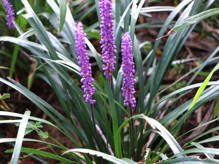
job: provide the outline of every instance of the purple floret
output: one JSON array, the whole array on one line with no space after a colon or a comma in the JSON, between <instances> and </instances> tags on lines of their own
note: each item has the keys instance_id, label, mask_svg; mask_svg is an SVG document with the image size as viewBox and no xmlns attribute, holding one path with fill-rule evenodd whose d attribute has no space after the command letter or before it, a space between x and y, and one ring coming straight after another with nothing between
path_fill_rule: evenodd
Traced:
<instances>
[{"instance_id":1,"label":"purple floret","mask_svg":"<svg viewBox=\"0 0 219 164\"><path fill-rule=\"evenodd\" d=\"M14 24L13 23L15 18L14 17L15 14L14 13L13 7L8 0L2 0L2 2L7 13L6 18L7 22L7 26L10 28L14 28Z\"/></svg>"},{"instance_id":2,"label":"purple floret","mask_svg":"<svg viewBox=\"0 0 219 164\"><path fill-rule=\"evenodd\" d=\"M90 104L94 104L96 101L92 98L95 91L96 90L94 86L93 85L94 80L92 77L91 64L89 63L89 59L88 54L86 48L87 48L86 45L85 41L86 35L83 30L83 26L82 23L79 22L76 26L75 39L75 43L76 51L78 58L78 62L81 68L80 72L81 78L82 87L84 94L83 96L86 102Z\"/></svg>"},{"instance_id":3,"label":"purple floret","mask_svg":"<svg viewBox=\"0 0 219 164\"><path fill-rule=\"evenodd\" d=\"M103 62L102 67L105 75L107 79L110 79L112 76L113 72L115 68L114 67L116 61L115 57L116 49L114 36L113 23L112 9L112 5L110 0L99 0L100 18L101 19L100 22L101 40L100 42L102 51L102 60Z\"/></svg>"},{"instance_id":4,"label":"purple floret","mask_svg":"<svg viewBox=\"0 0 219 164\"><path fill-rule=\"evenodd\" d=\"M124 98L124 106L134 108L136 107L136 99L134 95L136 91L135 90L134 86L136 81L135 78L135 69L133 57L132 42L129 33L125 33L122 38L121 48L122 52L122 63L123 79L122 90L122 94Z\"/></svg>"}]
</instances>

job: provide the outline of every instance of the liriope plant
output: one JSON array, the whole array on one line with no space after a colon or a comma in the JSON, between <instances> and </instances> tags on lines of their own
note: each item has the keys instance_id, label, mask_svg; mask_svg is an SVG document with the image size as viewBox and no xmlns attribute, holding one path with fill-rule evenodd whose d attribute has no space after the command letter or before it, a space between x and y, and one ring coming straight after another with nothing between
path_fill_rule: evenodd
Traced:
<instances>
[{"instance_id":1,"label":"liriope plant","mask_svg":"<svg viewBox=\"0 0 219 164\"><path fill-rule=\"evenodd\" d=\"M13 28L14 26L13 21L14 23L14 10L11 4L8 0L3 0L2 2L5 9L7 13L6 16L7 25L9 28Z\"/></svg>"},{"instance_id":2,"label":"liriope plant","mask_svg":"<svg viewBox=\"0 0 219 164\"><path fill-rule=\"evenodd\" d=\"M64 163L71 163L70 161L84 162L91 163L92 158L88 156L82 157L76 154L70 154L70 152L76 152L94 155L115 163L136 163L133 161L143 161L150 163L161 160L165 163L183 162L199 162L201 161L186 154L203 153L207 158L204 162L216 162L213 155L218 154L218 149L206 148L200 144L218 140L218 138L211 138L201 141L197 138L185 145L186 151L176 140L173 136L177 137L181 135L182 125L186 124L186 119L200 106L207 102L218 98L218 81L212 81L208 83L209 87L202 93L191 107L192 99L170 110L164 104L172 99L171 106L178 100L175 95L185 95L202 84L191 84L198 74L194 74L192 80L185 87L164 96L158 100L162 87L162 81L168 68L172 63L174 57L178 54L189 35L199 21L210 16L218 14L218 8L207 10L214 1L185 0L175 7L163 8L143 7L145 0L110 1L106 0L86 1L85 6L89 6L90 3L95 6L98 20L96 24L89 26L84 22L85 30L80 22L84 19L75 20L70 9L66 1L46 0L52 12L44 13L40 15L49 21L55 32L48 31L30 5L27 0L20 0L25 8L20 12L28 22L30 27L25 33L20 29L18 24L12 23L19 33L19 37L0 36L0 41L14 43L29 51L38 64L35 78L42 78L53 90L61 106L63 111L59 111L25 87L14 80L0 78L1 82L15 89L32 101L36 106L46 114L59 129L76 147L85 148L69 150L59 147L65 157L40 150L17 147L21 152L34 154L38 156L51 158ZM172 11L163 24L151 51L144 57L141 52L145 42L140 42L135 32L137 20L140 14L147 16L150 11ZM208 59L185 76L201 71L205 66L217 63L217 48ZM161 37L168 33L161 59L157 59L155 53L159 46ZM101 53L98 53L97 48L90 40L96 38L100 40ZM219 129L215 128L207 131L202 137ZM218 120L217 119L205 122L205 126ZM95 59L95 63L90 63L89 58ZM35 37L38 42L33 42L31 37ZM99 158L93 158L98 162L102 162ZM172 29L168 34L170 24ZM79 6L76 2L72 6ZM95 69L90 66L96 64ZM177 17L177 22L172 21ZM122 159L120 158L128 158L133 160ZM89 39L84 33L88 33ZM165 127L169 129L168 133ZM159 135L163 138L161 141Z\"/></svg>"}]
</instances>

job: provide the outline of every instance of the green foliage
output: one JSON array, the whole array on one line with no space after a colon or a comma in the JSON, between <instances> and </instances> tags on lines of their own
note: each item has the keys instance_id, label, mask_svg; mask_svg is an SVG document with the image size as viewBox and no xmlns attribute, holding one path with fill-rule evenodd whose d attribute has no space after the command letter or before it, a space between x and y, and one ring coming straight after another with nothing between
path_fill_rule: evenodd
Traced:
<instances>
[{"instance_id":1,"label":"green foliage","mask_svg":"<svg viewBox=\"0 0 219 164\"><path fill-rule=\"evenodd\" d=\"M203 83L198 90L191 104L192 105L190 105L188 110L192 109L202 93L203 93L204 90L208 84L208 83L212 77L215 72L219 69L219 64L217 64L213 70L212 70L204 81Z\"/></svg>"},{"instance_id":2,"label":"green foliage","mask_svg":"<svg viewBox=\"0 0 219 164\"><path fill-rule=\"evenodd\" d=\"M11 163L14 164L18 163L19 158L21 149L22 148L22 144L26 129L27 124L29 119L30 113L30 111L26 111L24 114L22 119L20 123L17 135L15 144L13 152L11 159Z\"/></svg>"},{"instance_id":3,"label":"green foliage","mask_svg":"<svg viewBox=\"0 0 219 164\"><path fill-rule=\"evenodd\" d=\"M214 117L218 117L219 115L219 99L218 99L214 109Z\"/></svg>"},{"instance_id":4,"label":"green foliage","mask_svg":"<svg viewBox=\"0 0 219 164\"><path fill-rule=\"evenodd\" d=\"M205 147L200 144L218 141L218 136L211 137L211 134L218 130L218 127L208 129L203 133L180 145L177 140L181 137L218 121L218 104L215 108L213 120L201 123L198 127L192 129L182 134L184 125L188 125L186 120L202 105L212 100L218 100L219 92L218 81L210 81L217 67L211 72L203 83L193 83L206 66L216 65L219 60L217 56L219 46L207 59L171 84L163 85L163 80L169 67L175 63L175 59L189 36L199 22L208 17L218 14L218 8L208 9L214 1L190 0L176 1L177 7L167 6L144 7L146 0L137 0L115 1L114 6L115 22L116 54L117 62L112 84L103 77L99 47L96 43L100 39L99 30L99 17L98 0L87 1L79 0L73 2L49 0L44 2L40 0L36 1L21 0L22 3L15 1L19 10L17 18L16 35L12 37L6 32L2 33L0 39L2 43L8 42L16 45L10 58L11 64L9 71L10 79L0 78L0 82L18 91L36 105L39 110L46 114L53 123L31 116L28 111L24 115L10 112L0 112L0 116L15 117L21 118L16 120L12 119L0 120L0 123L19 123L17 138L0 138L0 143L15 142L14 149L6 151L12 154L12 163L16 163L21 152L31 155L52 159L62 163L91 163L93 159L98 163L102 163L102 158L111 162L129 164L141 161L148 163L154 163L162 160L163 163L200 162L200 160L192 157L188 154L204 154L206 158L202 163L215 162L214 155L218 155L218 149ZM89 37L86 41L89 54L95 67L94 72L96 90L95 98L97 102L94 106L95 129L92 122L90 106L84 102L80 86L79 67L77 63L74 42L74 34L75 24L78 20L85 23L85 30ZM123 102L121 91L122 75L120 65L120 42L122 34L127 31L130 33L132 38L136 71L136 95L138 102L134 117L130 116L128 110L123 107ZM161 39L150 42L138 38L136 32L139 16L151 16L150 12L164 12L171 12L166 20L160 23L160 31L156 38L161 38L166 34L167 39L163 44L162 53L159 59L155 54L161 47ZM20 62L19 55L21 50L26 52L37 64L27 78L27 89L23 84L11 79L16 71L15 66ZM39 78L49 85L55 94L61 107L61 111L38 96L30 90L35 78ZM59 131L76 147L82 147L77 149L70 149L55 141L50 134L44 131L42 123L46 123ZM48 151L37 149L21 147L23 141L43 143L48 146ZM129 123L132 119L134 123L134 150L132 150ZM24 136L34 132L40 136L40 140L24 138ZM195 88L199 88L197 93L192 99L188 95ZM49 152L54 148L66 153L62 155ZM183 97L185 101L181 105L177 102ZM4 100L9 95L1 95L0 100ZM174 33L168 33L171 28ZM188 82L184 78L191 78ZM7 54L4 50L1 54ZM47 139L53 143L44 141ZM151 27L152 23L146 24ZM88 17L91 21L87 21Z\"/></svg>"},{"instance_id":5,"label":"green foliage","mask_svg":"<svg viewBox=\"0 0 219 164\"><path fill-rule=\"evenodd\" d=\"M192 16L188 18L182 23L176 26L171 30L173 31L177 31L181 29L186 27L187 26L191 24L194 24L200 22L202 20L212 16L217 15L219 14L219 8L213 8L215 9L210 9L202 12L198 14Z\"/></svg>"},{"instance_id":6,"label":"green foliage","mask_svg":"<svg viewBox=\"0 0 219 164\"><path fill-rule=\"evenodd\" d=\"M94 156L100 157L110 162L117 164L134 164L136 163L130 160L129 161L127 160L119 159L111 155L106 154L98 151L86 149L71 149L65 152L64 153L64 154L72 152L86 153Z\"/></svg>"},{"instance_id":7,"label":"green foliage","mask_svg":"<svg viewBox=\"0 0 219 164\"><path fill-rule=\"evenodd\" d=\"M40 129L43 128L43 124L42 126L41 122L35 122L29 121L26 128L25 135L29 134L35 131L42 139L47 139L48 137L48 132L45 132ZM20 125L18 124L17 124L18 126Z\"/></svg>"},{"instance_id":8,"label":"green foliage","mask_svg":"<svg viewBox=\"0 0 219 164\"><path fill-rule=\"evenodd\" d=\"M62 31L65 21L66 14L67 8L67 0L62 0L60 3L60 31Z\"/></svg>"},{"instance_id":9,"label":"green foliage","mask_svg":"<svg viewBox=\"0 0 219 164\"><path fill-rule=\"evenodd\" d=\"M22 147L21 152L29 154L29 153L37 155L44 157L46 157L51 159L55 159L57 161L64 163L72 163L72 161L67 159L55 154L51 153L41 150L34 149L28 148L23 148ZM12 151L9 151L11 150L7 151L9 153Z\"/></svg>"},{"instance_id":10,"label":"green foliage","mask_svg":"<svg viewBox=\"0 0 219 164\"><path fill-rule=\"evenodd\" d=\"M1 95L0 96L0 100L4 100L10 98L10 94L9 93L5 93Z\"/></svg>"}]
</instances>

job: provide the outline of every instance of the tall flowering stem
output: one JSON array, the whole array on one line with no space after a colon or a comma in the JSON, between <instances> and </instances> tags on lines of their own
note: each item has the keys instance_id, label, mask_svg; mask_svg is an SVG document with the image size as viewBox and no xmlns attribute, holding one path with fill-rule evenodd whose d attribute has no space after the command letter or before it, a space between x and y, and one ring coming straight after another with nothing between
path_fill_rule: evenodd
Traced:
<instances>
[{"instance_id":1,"label":"tall flowering stem","mask_svg":"<svg viewBox=\"0 0 219 164\"><path fill-rule=\"evenodd\" d=\"M122 94L124 98L124 106L129 107L133 109L136 107L136 99L134 95L136 91L135 90L134 86L136 81L134 77L135 73L135 69L133 57L132 42L131 38L129 34L130 33L125 33L122 38L121 48L122 52L122 63L123 79L122 90Z\"/></svg>"},{"instance_id":2,"label":"tall flowering stem","mask_svg":"<svg viewBox=\"0 0 219 164\"><path fill-rule=\"evenodd\" d=\"M116 58L115 56L116 50L114 32L112 8L111 0L98 0L99 4L100 16L100 30L101 38L100 42L101 46L102 62L102 68L108 84L107 86L109 90L109 97L113 96L113 87L112 78L113 72L115 69ZM110 111L112 119L112 123L114 142L115 153L119 158L122 155L121 146L120 140L117 138L120 138L120 134L117 134L118 126L118 122L117 113L115 109L111 110ZM110 87L111 85L111 89L110 91Z\"/></svg>"},{"instance_id":3,"label":"tall flowering stem","mask_svg":"<svg viewBox=\"0 0 219 164\"><path fill-rule=\"evenodd\" d=\"M85 41L86 35L83 30L83 26L82 23L79 22L76 26L75 39L75 43L76 51L78 58L78 62L81 68L80 73L81 77L82 88L84 92L84 94L83 96L86 102L92 105L96 102L92 97L95 92L95 88L93 85L94 80L92 77L91 64L89 63L89 59L88 54L86 49L86 45Z\"/></svg>"},{"instance_id":4,"label":"tall flowering stem","mask_svg":"<svg viewBox=\"0 0 219 164\"><path fill-rule=\"evenodd\" d=\"M91 64L89 63L89 59L88 54L86 48L86 42L85 44L86 35L83 30L83 26L81 22L80 22L76 24L75 39L75 45L78 61L79 64L81 68L80 72L81 78L82 87L84 94L83 96L85 100L85 102L90 104L91 106L91 119L93 123L94 131L94 136L97 136L96 135L96 130L97 132L95 125L94 108L93 104L94 105L96 101L92 98L95 91L96 90L94 86L93 85L94 80L92 77ZM95 138L97 137L93 137Z\"/></svg>"},{"instance_id":5,"label":"tall flowering stem","mask_svg":"<svg viewBox=\"0 0 219 164\"><path fill-rule=\"evenodd\" d=\"M102 66L104 73L105 77L109 80L111 79L113 72L115 68L114 66L116 61L115 55L116 51L115 41L114 37L113 22L112 9L112 5L110 0L99 0L100 18L100 24L101 38L100 45L101 43L102 57L102 62L103 62Z\"/></svg>"},{"instance_id":6,"label":"tall flowering stem","mask_svg":"<svg viewBox=\"0 0 219 164\"><path fill-rule=\"evenodd\" d=\"M134 77L135 73L135 69L133 57L132 42L131 38L129 34L130 33L125 33L122 38L121 48L122 50L122 63L123 79L122 90L122 94L124 98L124 106L129 107L130 109L130 113L131 117L133 116L134 110L136 106L136 99L134 95L135 94L135 90L134 86L136 81ZM130 127L131 145L132 157L134 158L135 151L134 138L135 132L134 128L134 124L133 119L131 119Z\"/></svg>"},{"instance_id":7,"label":"tall flowering stem","mask_svg":"<svg viewBox=\"0 0 219 164\"><path fill-rule=\"evenodd\" d=\"M2 2L6 11L7 15L6 14L7 26L10 28L14 28L14 24L13 23L15 18L14 17L15 14L14 13L13 7L9 1L7 0L2 0Z\"/></svg>"}]
</instances>

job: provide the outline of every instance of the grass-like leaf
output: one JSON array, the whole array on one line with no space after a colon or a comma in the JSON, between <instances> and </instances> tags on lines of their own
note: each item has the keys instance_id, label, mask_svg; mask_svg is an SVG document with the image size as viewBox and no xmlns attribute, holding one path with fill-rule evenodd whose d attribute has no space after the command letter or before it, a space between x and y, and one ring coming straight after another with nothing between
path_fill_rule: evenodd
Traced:
<instances>
[{"instance_id":1,"label":"grass-like leaf","mask_svg":"<svg viewBox=\"0 0 219 164\"><path fill-rule=\"evenodd\" d=\"M22 147L21 152L29 154L39 155L40 156L45 157L59 161L63 163L74 163L74 162L66 158L60 156L53 153L51 153L41 150L29 148L23 148ZM11 150L7 151L9 153L12 151L9 151ZM16 164L18 163L14 163L12 164Z\"/></svg>"},{"instance_id":2,"label":"grass-like leaf","mask_svg":"<svg viewBox=\"0 0 219 164\"><path fill-rule=\"evenodd\" d=\"M18 162L18 161L20 154L22 146L23 140L25 133L27 125L30 115L30 111L26 111L24 114L19 126L18 132L14 148L13 153L11 159L11 163L13 164L17 164Z\"/></svg>"},{"instance_id":3,"label":"grass-like leaf","mask_svg":"<svg viewBox=\"0 0 219 164\"><path fill-rule=\"evenodd\" d=\"M61 0L60 3L60 31L62 31L65 21L67 9L67 2L69 1L65 0Z\"/></svg>"},{"instance_id":4,"label":"grass-like leaf","mask_svg":"<svg viewBox=\"0 0 219 164\"><path fill-rule=\"evenodd\" d=\"M214 73L215 72L219 69L219 64L217 64L207 77L202 84L198 90L193 100L188 109L189 110L191 110L194 106L201 95L208 84Z\"/></svg>"},{"instance_id":5,"label":"grass-like leaf","mask_svg":"<svg viewBox=\"0 0 219 164\"><path fill-rule=\"evenodd\" d=\"M16 113L12 112L0 111L0 116L3 117L1 116L5 117L3 116L8 117L15 117L22 118L23 116L23 114ZM30 115L29 120L41 122L57 128L55 125L50 122L46 120L31 116Z\"/></svg>"},{"instance_id":6,"label":"grass-like leaf","mask_svg":"<svg viewBox=\"0 0 219 164\"><path fill-rule=\"evenodd\" d=\"M44 144L50 146L51 146L65 150L66 150L66 148L60 145L58 145L44 141L39 140L35 139L27 138L23 138L23 142L31 142L35 143L33 142ZM1 138L0 141L0 143L7 143L16 142L17 138ZM9 152L13 152L13 150L7 150L6 152L11 153Z\"/></svg>"},{"instance_id":7,"label":"grass-like leaf","mask_svg":"<svg viewBox=\"0 0 219 164\"><path fill-rule=\"evenodd\" d=\"M95 156L100 157L110 162L117 164L137 164L133 161L129 160L129 161L121 159L119 159L115 157L102 152L97 151L88 149L76 148L78 149L71 149L63 153L66 154L72 152L74 153L79 152L77 153L82 153L89 154Z\"/></svg>"},{"instance_id":8,"label":"grass-like leaf","mask_svg":"<svg viewBox=\"0 0 219 164\"><path fill-rule=\"evenodd\" d=\"M168 144L172 150L174 154L178 155L179 154L184 150L182 148L176 140L165 127L160 124L159 122L152 118L148 117L144 115L141 116L149 123L149 125L154 129L160 130L158 132L162 137Z\"/></svg>"},{"instance_id":9,"label":"grass-like leaf","mask_svg":"<svg viewBox=\"0 0 219 164\"><path fill-rule=\"evenodd\" d=\"M197 14L192 16L188 18L180 24L176 25L172 30L173 31L178 31L183 28L185 28L185 27L190 25L193 24L200 22L200 21L209 17L214 16L219 14L219 8L212 8L214 9L210 9Z\"/></svg>"}]
</instances>

